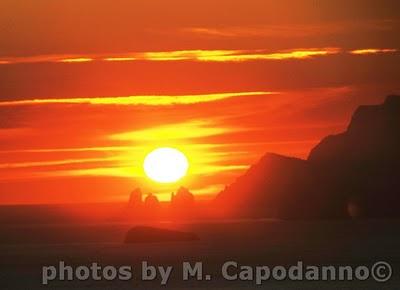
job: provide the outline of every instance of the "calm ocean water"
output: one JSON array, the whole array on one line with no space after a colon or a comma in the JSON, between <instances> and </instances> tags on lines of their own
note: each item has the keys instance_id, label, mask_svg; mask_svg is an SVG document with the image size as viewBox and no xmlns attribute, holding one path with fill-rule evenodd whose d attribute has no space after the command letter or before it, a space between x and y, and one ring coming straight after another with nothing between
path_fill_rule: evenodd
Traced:
<instances>
[{"instance_id":1,"label":"calm ocean water","mask_svg":"<svg viewBox=\"0 0 400 290\"><path fill-rule=\"evenodd\" d=\"M153 226L194 232L199 235L201 241L127 245L123 244L124 235L133 225L128 223L111 223L80 225L69 224L37 225L32 226L16 225L2 225L0 235L0 289L152 289L161 288L158 282L146 282L135 279L128 281L77 281L51 282L48 287L41 285L42 266L57 265L60 260L71 266L88 265L96 261L102 265L130 265L137 270L143 260L156 265L172 265L176 271L176 275L172 276L168 284L168 289L195 289L199 288L222 289L382 289L400 289L399 279L400 249L400 220L332 221L321 221L315 222L303 221L251 220L228 220L226 221L178 223L168 222L153 224ZM244 265L292 265L300 261L310 265L370 265L378 261L386 261L393 265L394 274L389 283L381 284L372 281L358 282L307 282L270 281L258 286L250 282L227 282L220 277L221 264L232 259ZM184 261L202 261L206 272L213 273L213 281L183 281L179 273Z\"/></svg>"}]
</instances>

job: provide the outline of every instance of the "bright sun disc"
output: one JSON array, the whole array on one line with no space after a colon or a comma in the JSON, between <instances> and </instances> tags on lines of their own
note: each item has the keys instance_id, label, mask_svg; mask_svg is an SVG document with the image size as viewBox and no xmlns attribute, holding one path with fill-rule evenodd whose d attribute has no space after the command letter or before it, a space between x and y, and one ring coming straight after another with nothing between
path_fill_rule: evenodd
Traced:
<instances>
[{"instance_id":1,"label":"bright sun disc","mask_svg":"<svg viewBox=\"0 0 400 290\"><path fill-rule=\"evenodd\" d=\"M177 181L186 175L189 166L188 161L186 157L183 153L176 149L172 148L165 147L163 148L158 148L149 153L146 157L143 164L146 175L151 179L157 182L164 183L171 183Z\"/></svg>"}]
</instances>

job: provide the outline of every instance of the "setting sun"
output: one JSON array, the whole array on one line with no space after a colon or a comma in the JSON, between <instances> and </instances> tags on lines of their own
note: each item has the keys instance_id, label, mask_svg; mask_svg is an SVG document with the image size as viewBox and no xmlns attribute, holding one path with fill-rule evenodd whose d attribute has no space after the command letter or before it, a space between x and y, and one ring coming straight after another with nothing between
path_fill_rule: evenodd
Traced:
<instances>
[{"instance_id":1,"label":"setting sun","mask_svg":"<svg viewBox=\"0 0 400 290\"><path fill-rule=\"evenodd\" d=\"M165 147L163 148L158 148L149 153L146 157L143 164L144 170L147 176L154 181L161 183L171 183L177 181L186 175L189 165L188 161L185 155L180 151L176 149L172 148Z\"/></svg>"}]
</instances>

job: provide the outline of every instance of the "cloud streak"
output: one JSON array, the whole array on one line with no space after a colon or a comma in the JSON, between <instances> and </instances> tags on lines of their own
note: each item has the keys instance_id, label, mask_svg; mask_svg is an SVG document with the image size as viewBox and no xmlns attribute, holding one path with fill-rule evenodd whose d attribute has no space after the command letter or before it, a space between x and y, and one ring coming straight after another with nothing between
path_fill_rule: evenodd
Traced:
<instances>
[{"instance_id":1,"label":"cloud streak","mask_svg":"<svg viewBox=\"0 0 400 290\"><path fill-rule=\"evenodd\" d=\"M357 22L347 21L312 24L292 24L290 25L286 24L241 26L204 27L189 27L183 28L178 31L180 33L205 37L226 38L239 38L266 37L292 38L294 37L301 38L313 36L329 35L333 35L352 32L357 33L376 31L378 32L385 31L389 31L394 29L398 22L397 21L379 20L372 21Z\"/></svg>"},{"instance_id":2,"label":"cloud streak","mask_svg":"<svg viewBox=\"0 0 400 290\"><path fill-rule=\"evenodd\" d=\"M110 136L110 140L129 141L143 141L150 142L148 141L160 142L163 140L185 140L204 137L214 136L244 130L243 128L225 127L220 126L211 120L191 120L184 123L163 125L140 130L115 134Z\"/></svg>"},{"instance_id":3,"label":"cloud streak","mask_svg":"<svg viewBox=\"0 0 400 290\"><path fill-rule=\"evenodd\" d=\"M16 100L0 102L0 107L11 106L43 105L50 104L79 104L102 105L136 105L157 106L180 105L186 105L210 102L222 100L237 97L270 95L275 94L279 94L278 92L257 91L253 92L237 92L221 93L207 94L185 95L142 95L132 96L110 97L84 97L72 98L38 99Z\"/></svg>"},{"instance_id":4,"label":"cloud streak","mask_svg":"<svg viewBox=\"0 0 400 290\"><path fill-rule=\"evenodd\" d=\"M112 161L118 160L119 159L111 158L83 158L81 159L67 159L63 160L45 161L26 162L6 163L0 163L0 169L15 169L20 168L41 167L50 166L65 165L80 164L97 162Z\"/></svg>"},{"instance_id":5,"label":"cloud streak","mask_svg":"<svg viewBox=\"0 0 400 290\"><path fill-rule=\"evenodd\" d=\"M137 52L122 54L98 55L100 54L90 55L43 55L23 57L6 57L0 58L0 65L43 63L55 63L74 64L96 62L128 62L141 61L160 62L181 61L204 62L234 62L257 61L263 60L266 61L272 61L296 59L306 59L342 53L347 54L363 54L386 53L394 53L400 50L393 48L363 48L346 51L344 49L331 47L324 48L306 48L275 51L269 51L261 49L253 50L184 50L169 51L149 52Z\"/></svg>"},{"instance_id":6,"label":"cloud streak","mask_svg":"<svg viewBox=\"0 0 400 290\"><path fill-rule=\"evenodd\" d=\"M269 51L260 49L254 50L184 50L169 51L149 52L137 52L122 54L98 55L100 54L90 55L43 55L23 57L6 57L0 58L0 65L36 63L62 63L67 64L95 62L121 62L144 61L162 62L169 61L185 61L208 62L236 62L262 60L308 59L314 57L341 53L343 51L338 48L331 48L307 48L276 51Z\"/></svg>"},{"instance_id":7,"label":"cloud streak","mask_svg":"<svg viewBox=\"0 0 400 290\"><path fill-rule=\"evenodd\" d=\"M350 51L349 53L355 55L363 55L374 54L391 53L395 53L399 51L398 49L380 48L370 48L366 49L359 49Z\"/></svg>"}]
</instances>

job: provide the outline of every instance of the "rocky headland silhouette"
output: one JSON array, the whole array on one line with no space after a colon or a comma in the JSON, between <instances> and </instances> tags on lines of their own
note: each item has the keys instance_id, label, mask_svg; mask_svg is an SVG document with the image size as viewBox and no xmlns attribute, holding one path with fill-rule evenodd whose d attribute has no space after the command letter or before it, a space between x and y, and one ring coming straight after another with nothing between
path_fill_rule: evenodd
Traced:
<instances>
[{"instance_id":1,"label":"rocky headland silhouette","mask_svg":"<svg viewBox=\"0 0 400 290\"><path fill-rule=\"evenodd\" d=\"M243 216L291 219L342 218L351 217L400 217L400 96L388 96L383 104L377 105L361 106L356 110L346 131L340 134L328 136L312 149L307 160L288 157L270 153L265 155L242 176L220 193L215 200L215 205L225 209L230 214Z\"/></svg>"}]
</instances>

